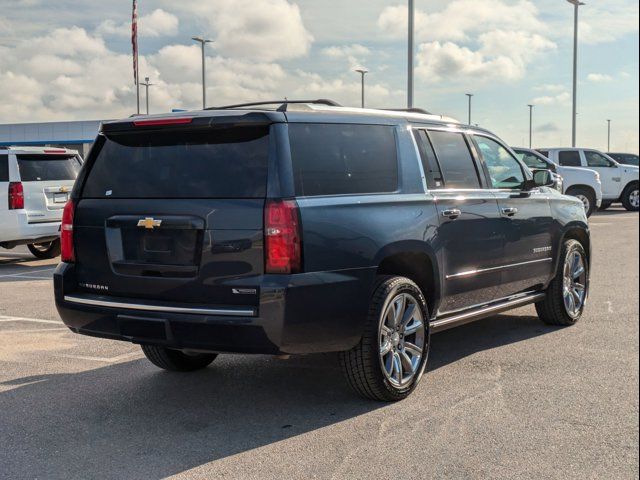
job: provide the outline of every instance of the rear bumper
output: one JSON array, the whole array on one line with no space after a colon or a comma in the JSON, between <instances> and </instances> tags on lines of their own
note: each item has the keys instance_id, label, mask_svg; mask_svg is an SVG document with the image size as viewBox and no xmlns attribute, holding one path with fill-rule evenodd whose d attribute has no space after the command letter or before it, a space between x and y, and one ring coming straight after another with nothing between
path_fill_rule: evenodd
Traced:
<instances>
[{"instance_id":1,"label":"rear bumper","mask_svg":"<svg viewBox=\"0 0 640 480\"><path fill-rule=\"evenodd\" d=\"M136 343L161 345L173 348L219 352L278 354L295 354L339 351L351 349L361 337L376 269L359 269L334 272L320 272L292 275L266 275L262 277L259 303L252 313L235 309L229 313L210 306L169 307L105 296L80 295L77 291L73 264L60 263L54 274L56 307L64 323L75 333Z\"/></svg>"},{"instance_id":2,"label":"rear bumper","mask_svg":"<svg viewBox=\"0 0 640 480\"><path fill-rule=\"evenodd\" d=\"M26 211L14 211L5 211L0 220L1 227L0 230L0 243L5 243L12 247L21 244L37 243L39 241L49 241L59 237L61 221L57 220L39 223L29 223L28 217Z\"/></svg>"}]
</instances>

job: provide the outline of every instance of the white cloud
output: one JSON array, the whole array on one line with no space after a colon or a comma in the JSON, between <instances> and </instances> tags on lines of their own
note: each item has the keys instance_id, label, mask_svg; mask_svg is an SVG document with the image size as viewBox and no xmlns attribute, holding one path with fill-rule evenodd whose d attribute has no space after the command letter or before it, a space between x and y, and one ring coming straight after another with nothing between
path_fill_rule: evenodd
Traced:
<instances>
[{"instance_id":1,"label":"white cloud","mask_svg":"<svg viewBox=\"0 0 640 480\"><path fill-rule=\"evenodd\" d=\"M156 9L150 14L141 16L138 21L139 33L141 37L149 37L172 36L177 34L179 25L179 21L176 16L161 9ZM131 35L131 25L130 21L125 22L118 24L112 20L105 20L97 27L96 32L101 35L106 36L110 35L127 37Z\"/></svg>"},{"instance_id":2,"label":"white cloud","mask_svg":"<svg viewBox=\"0 0 640 480\"><path fill-rule=\"evenodd\" d=\"M566 86L561 84L543 84L545 85L540 85L533 88L533 89L537 91L548 92L560 92L566 90Z\"/></svg>"},{"instance_id":3,"label":"white cloud","mask_svg":"<svg viewBox=\"0 0 640 480\"><path fill-rule=\"evenodd\" d=\"M629 34L637 34L639 27L638 19L639 13L639 7L638 2L629 2L625 0L609 0L606 2L597 2L589 3L586 7L581 7L580 14L579 36L581 43L592 44L611 42ZM572 27L569 33L573 34Z\"/></svg>"},{"instance_id":4,"label":"white cloud","mask_svg":"<svg viewBox=\"0 0 640 480\"><path fill-rule=\"evenodd\" d=\"M296 58L307 54L314 39L304 26L299 7L286 0L218 0L214 1L184 0L180 2L169 2L173 7L197 16L209 24L210 28L216 33L214 39L214 48L223 55L246 59L257 59L261 61L269 61Z\"/></svg>"},{"instance_id":5,"label":"white cloud","mask_svg":"<svg viewBox=\"0 0 640 480\"><path fill-rule=\"evenodd\" d=\"M531 103L537 106L547 106L556 105L565 106L569 105L571 98L570 93L565 91L554 95L550 95L537 97L532 100Z\"/></svg>"},{"instance_id":6,"label":"white cloud","mask_svg":"<svg viewBox=\"0 0 640 480\"><path fill-rule=\"evenodd\" d=\"M351 44L353 45L335 46L327 47L322 50L322 54L329 57L334 58L345 58L355 56L367 56L371 54L370 49L362 45L358 44Z\"/></svg>"},{"instance_id":7,"label":"white cloud","mask_svg":"<svg viewBox=\"0 0 640 480\"><path fill-rule=\"evenodd\" d=\"M604 83L613 81L613 77L611 75L605 74L595 73L591 73L587 75L587 79L589 82L598 83Z\"/></svg>"}]
</instances>

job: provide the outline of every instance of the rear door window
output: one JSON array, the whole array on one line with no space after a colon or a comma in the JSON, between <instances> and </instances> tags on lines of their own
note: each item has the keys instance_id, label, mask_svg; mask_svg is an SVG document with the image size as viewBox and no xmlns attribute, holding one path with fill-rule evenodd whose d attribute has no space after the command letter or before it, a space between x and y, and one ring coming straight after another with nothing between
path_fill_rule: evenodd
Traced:
<instances>
[{"instance_id":1,"label":"rear door window","mask_svg":"<svg viewBox=\"0 0 640 480\"><path fill-rule=\"evenodd\" d=\"M580 153L577 151L560 151L558 155L559 163L562 166L569 166L578 167L582 166L581 162Z\"/></svg>"},{"instance_id":2,"label":"rear door window","mask_svg":"<svg viewBox=\"0 0 640 480\"><path fill-rule=\"evenodd\" d=\"M47 181L75 180L81 167L81 163L76 155L51 155L29 154L18 154L17 158L21 181L24 182Z\"/></svg>"},{"instance_id":3,"label":"rear door window","mask_svg":"<svg viewBox=\"0 0 640 480\"><path fill-rule=\"evenodd\" d=\"M397 153L394 128L390 126L342 124L289 124L289 134L296 196L311 196L380 193L393 192L398 189L398 174Z\"/></svg>"},{"instance_id":4,"label":"rear door window","mask_svg":"<svg viewBox=\"0 0 640 480\"><path fill-rule=\"evenodd\" d=\"M476 165L463 134L459 133L430 130L429 135L440 166L442 171L446 188L463 189L479 189L481 186Z\"/></svg>"},{"instance_id":5,"label":"rear door window","mask_svg":"<svg viewBox=\"0 0 640 480\"><path fill-rule=\"evenodd\" d=\"M107 138L96 156L83 189L83 196L91 198L265 198L266 192L269 145L269 126L235 128L216 131L212 130L152 133L147 132L118 134Z\"/></svg>"},{"instance_id":6,"label":"rear door window","mask_svg":"<svg viewBox=\"0 0 640 480\"><path fill-rule=\"evenodd\" d=\"M8 162L8 155L4 155L0 154L0 182L5 182L9 181Z\"/></svg>"}]
</instances>

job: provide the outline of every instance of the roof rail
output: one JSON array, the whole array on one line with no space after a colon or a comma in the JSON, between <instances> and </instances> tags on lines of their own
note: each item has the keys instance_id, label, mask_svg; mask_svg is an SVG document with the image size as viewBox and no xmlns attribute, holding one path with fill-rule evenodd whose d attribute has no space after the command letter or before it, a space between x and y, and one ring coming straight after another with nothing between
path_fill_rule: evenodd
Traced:
<instances>
[{"instance_id":1,"label":"roof rail","mask_svg":"<svg viewBox=\"0 0 640 480\"><path fill-rule=\"evenodd\" d=\"M264 101L230 105L215 107L209 107L204 110L218 110L242 108L255 106L272 105L280 105L277 110L280 111L285 111L288 104L317 104L338 107L343 106L333 100L327 99L303 100L286 100Z\"/></svg>"},{"instance_id":2,"label":"roof rail","mask_svg":"<svg viewBox=\"0 0 640 480\"><path fill-rule=\"evenodd\" d=\"M389 111L395 111L413 113L432 115L432 113L424 109L420 108L413 107L411 108L385 108L380 110Z\"/></svg>"}]
</instances>

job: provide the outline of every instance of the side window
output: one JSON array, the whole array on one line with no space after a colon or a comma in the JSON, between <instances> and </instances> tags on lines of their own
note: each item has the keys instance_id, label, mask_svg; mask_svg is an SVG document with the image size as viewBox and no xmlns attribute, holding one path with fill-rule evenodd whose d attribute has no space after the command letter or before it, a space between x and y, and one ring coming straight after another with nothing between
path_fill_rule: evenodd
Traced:
<instances>
[{"instance_id":1,"label":"side window","mask_svg":"<svg viewBox=\"0 0 640 480\"><path fill-rule=\"evenodd\" d=\"M516 152L516 156L527 165L530 169L549 169L549 165L546 162L535 155L527 152L527 153Z\"/></svg>"},{"instance_id":2,"label":"side window","mask_svg":"<svg viewBox=\"0 0 640 480\"><path fill-rule=\"evenodd\" d=\"M569 166L578 167L582 166L581 163L580 153L577 151L560 151L558 155L559 161L560 166Z\"/></svg>"},{"instance_id":3,"label":"side window","mask_svg":"<svg viewBox=\"0 0 640 480\"><path fill-rule=\"evenodd\" d=\"M481 136L474 136L476 143L488 168L493 188L502 189L521 189L525 181L523 170L519 162L512 156L508 150L497 142L489 138Z\"/></svg>"},{"instance_id":4,"label":"side window","mask_svg":"<svg viewBox=\"0 0 640 480\"><path fill-rule=\"evenodd\" d=\"M459 133L430 130L429 135L440 166L442 170L443 178L446 188L477 189L481 187L479 178L475 163L463 134Z\"/></svg>"},{"instance_id":5,"label":"side window","mask_svg":"<svg viewBox=\"0 0 640 480\"><path fill-rule=\"evenodd\" d=\"M398 188L398 175L397 152L394 128L388 126L340 124L289 124L289 134L296 196L305 196L377 193L395 192Z\"/></svg>"},{"instance_id":6,"label":"side window","mask_svg":"<svg viewBox=\"0 0 640 480\"><path fill-rule=\"evenodd\" d=\"M616 165L598 152L590 151L585 151L585 155L587 162L588 167L613 167Z\"/></svg>"},{"instance_id":7,"label":"side window","mask_svg":"<svg viewBox=\"0 0 640 480\"><path fill-rule=\"evenodd\" d=\"M431 143L424 130L416 130L414 133L418 147L424 172L426 177L427 185L428 189L437 189L444 188L444 180Z\"/></svg>"},{"instance_id":8,"label":"side window","mask_svg":"<svg viewBox=\"0 0 640 480\"><path fill-rule=\"evenodd\" d=\"M6 155L1 155L0 153L0 182L5 182L9 181L8 162L8 156Z\"/></svg>"}]
</instances>

